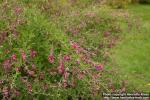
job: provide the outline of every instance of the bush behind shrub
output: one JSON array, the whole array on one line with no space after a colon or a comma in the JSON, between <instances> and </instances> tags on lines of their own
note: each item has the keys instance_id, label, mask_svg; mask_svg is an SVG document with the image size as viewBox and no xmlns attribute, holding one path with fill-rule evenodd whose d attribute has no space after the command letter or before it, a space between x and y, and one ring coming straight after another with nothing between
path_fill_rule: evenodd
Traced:
<instances>
[{"instance_id":1,"label":"bush behind shrub","mask_svg":"<svg viewBox=\"0 0 150 100\"><path fill-rule=\"evenodd\" d=\"M107 4L113 7L114 8L126 8L131 1L132 0L107 0Z\"/></svg>"}]
</instances>

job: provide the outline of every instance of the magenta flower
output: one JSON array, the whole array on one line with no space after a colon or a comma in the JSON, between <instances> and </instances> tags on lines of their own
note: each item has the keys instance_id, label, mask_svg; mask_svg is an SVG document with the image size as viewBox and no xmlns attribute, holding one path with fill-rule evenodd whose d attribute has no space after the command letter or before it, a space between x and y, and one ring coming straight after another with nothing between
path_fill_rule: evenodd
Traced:
<instances>
[{"instance_id":1,"label":"magenta flower","mask_svg":"<svg viewBox=\"0 0 150 100\"><path fill-rule=\"evenodd\" d=\"M2 93L4 97L8 97L10 92L9 93L9 88L8 87L4 87L2 91Z\"/></svg>"},{"instance_id":2,"label":"magenta flower","mask_svg":"<svg viewBox=\"0 0 150 100\"><path fill-rule=\"evenodd\" d=\"M54 52L52 48L49 56L48 55L48 60L50 63L54 63L55 57L54 56Z\"/></svg>"},{"instance_id":3,"label":"magenta flower","mask_svg":"<svg viewBox=\"0 0 150 100\"><path fill-rule=\"evenodd\" d=\"M39 77L40 80L44 79L45 75L45 73L44 72L40 72Z\"/></svg>"},{"instance_id":4,"label":"magenta flower","mask_svg":"<svg viewBox=\"0 0 150 100\"><path fill-rule=\"evenodd\" d=\"M71 43L72 48L74 49L78 49L79 47L77 43Z\"/></svg>"},{"instance_id":5,"label":"magenta flower","mask_svg":"<svg viewBox=\"0 0 150 100\"><path fill-rule=\"evenodd\" d=\"M36 68L35 64L32 64L32 69L35 70L36 70Z\"/></svg>"},{"instance_id":6,"label":"magenta flower","mask_svg":"<svg viewBox=\"0 0 150 100\"><path fill-rule=\"evenodd\" d=\"M128 80L124 80L124 83L125 85L128 84Z\"/></svg>"},{"instance_id":7,"label":"magenta flower","mask_svg":"<svg viewBox=\"0 0 150 100\"><path fill-rule=\"evenodd\" d=\"M126 90L126 88L125 87L121 87L120 92L125 92Z\"/></svg>"},{"instance_id":8,"label":"magenta flower","mask_svg":"<svg viewBox=\"0 0 150 100\"><path fill-rule=\"evenodd\" d=\"M15 14L19 15L23 10L21 7L16 7L14 10Z\"/></svg>"},{"instance_id":9,"label":"magenta flower","mask_svg":"<svg viewBox=\"0 0 150 100\"><path fill-rule=\"evenodd\" d=\"M98 74L94 74L96 73L92 74L92 78L95 79L99 78L98 77Z\"/></svg>"},{"instance_id":10,"label":"magenta flower","mask_svg":"<svg viewBox=\"0 0 150 100\"><path fill-rule=\"evenodd\" d=\"M55 60L54 55L49 55L48 60L50 63L54 63L54 58Z\"/></svg>"},{"instance_id":11,"label":"magenta flower","mask_svg":"<svg viewBox=\"0 0 150 100\"><path fill-rule=\"evenodd\" d=\"M34 50L30 50L30 54L31 58L34 58L37 54L38 53Z\"/></svg>"},{"instance_id":12,"label":"magenta flower","mask_svg":"<svg viewBox=\"0 0 150 100\"><path fill-rule=\"evenodd\" d=\"M21 55L22 55L22 59L25 60L26 60L26 56L27 57L25 52L22 52Z\"/></svg>"},{"instance_id":13,"label":"magenta flower","mask_svg":"<svg viewBox=\"0 0 150 100\"><path fill-rule=\"evenodd\" d=\"M107 37L111 34L110 33L109 31L106 31L102 34L104 34L104 37Z\"/></svg>"},{"instance_id":14,"label":"magenta flower","mask_svg":"<svg viewBox=\"0 0 150 100\"><path fill-rule=\"evenodd\" d=\"M101 64L97 65L95 65L96 70L101 71L99 70L103 70L103 65Z\"/></svg>"},{"instance_id":15,"label":"magenta flower","mask_svg":"<svg viewBox=\"0 0 150 100\"><path fill-rule=\"evenodd\" d=\"M60 58L59 63L58 72L61 74L63 74L65 70L64 65L64 63L61 57Z\"/></svg>"},{"instance_id":16,"label":"magenta flower","mask_svg":"<svg viewBox=\"0 0 150 100\"><path fill-rule=\"evenodd\" d=\"M16 72L20 72L20 67L16 67Z\"/></svg>"},{"instance_id":17,"label":"magenta flower","mask_svg":"<svg viewBox=\"0 0 150 100\"><path fill-rule=\"evenodd\" d=\"M3 80L0 80L0 85L2 85L4 83Z\"/></svg>"},{"instance_id":18,"label":"magenta flower","mask_svg":"<svg viewBox=\"0 0 150 100\"><path fill-rule=\"evenodd\" d=\"M65 61L67 61L71 60L71 57L69 55L65 55L64 58Z\"/></svg>"},{"instance_id":19,"label":"magenta flower","mask_svg":"<svg viewBox=\"0 0 150 100\"><path fill-rule=\"evenodd\" d=\"M64 74L64 79L67 80L68 79L70 74L66 71Z\"/></svg>"},{"instance_id":20,"label":"magenta flower","mask_svg":"<svg viewBox=\"0 0 150 100\"><path fill-rule=\"evenodd\" d=\"M12 67L11 66L11 60L10 59L6 59L3 63L3 67L7 73L8 72L11 71Z\"/></svg>"},{"instance_id":21,"label":"magenta flower","mask_svg":"<svg viewBox=\"0 0 150 100\"><path fill-rule=\"evenodd\" d=\"M28 70L28 75L33 77L35 73L33 72L35 71Z\"/></svg>"},{"instance_id":22,"label":"magenta flower","mask_svg":"<svg viewBox=\"0 0 150 100\"><path fill-rule=\"evenodd\" d=\"M12 60L16 60L17 59L17 55L15 54L14 53L11 57Z\"/></svg>"},{"instance_id":23,"label":"magenta flower","mask_svg":"<svg viewBox=\"0 0 150 100\"><path fill-rule=\"evenodd\" d=\"M15 95L16 97L17 95L17 97L21 95L20 91L16 90L14 91Z\"/></svg>"},{"instance_id":24,"label":"magenta flower","mask_svg":"<svg viewBox=\"0 0 150 100\"><path fill-rule=\"evenodd\" d=\"M80 64L81 61L79 60L81 59L77 59L76 62L78 64Z\"/></svg>"},{"instance_id":25,"label":"magenta flower","mask_svg":"<svg viewBox=\"0 0 150 100\"><path fill-rule=\"evenodd\" d=\"M33 89L32 91L32 87L31 83L28 83L27 86L28 92L31 93L32 93Z\"/></svg>"},{"instance_id":26,"label":"magenta flower","mask_svg":"<svg viewBox=\"0 0 150 100\"><path fill-rule=\"evenodd\" d=\"M81 80L84 76L84 72L80 72L78 75L78 79Z\"/></svg>"},{"instance_id":27,"label":"magenta flower","mask_svg":"<svg viewBox=\"0 0 150 100\"><path fill-rule=\"evenodd\" d=\"M63 87L65 87L65 89L68 85L68 84L67 80L63 80Z\"/></svg>"}]
</instances>

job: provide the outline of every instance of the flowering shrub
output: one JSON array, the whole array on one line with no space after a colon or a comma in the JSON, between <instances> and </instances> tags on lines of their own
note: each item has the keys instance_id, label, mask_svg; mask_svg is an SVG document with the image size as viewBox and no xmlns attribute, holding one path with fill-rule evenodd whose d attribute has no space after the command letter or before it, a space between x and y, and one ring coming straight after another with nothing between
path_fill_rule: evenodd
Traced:
<instances>
[{"instance_id":1,"label":"flowering shrub","mask_svg":"<svg viewBox=\"0 0 150 100\"><path fill-rule=\"evenodd\" d=\"M91 8L90 5L88 9L84 8L83 12L77 12L76 10L68 15L68 13L55 18L51 15L49 20L49 14L41 12L44 11L39 6L35 6L31 7L30 5L36 1L21 0L17 2L10 1L8 2L2 2L1 7L5 8L0 10L0 14L2 15L0 19L0 26L2 26L2 30L0 30L0 70L0 99L41 99L39 98L62 99L67 100L74 99L98 99L101 97L100 92L103 91L111 92L117 91L124 92L127 81L119 84L119 89L115 89L115 87L112 81L106 74L111 74L105 70L106 66L105 64L109 55L107 49L112 47L117 41L122 29L117 23L120 21L113 17L112 13L108 12L109 10L104 8L102 9L98 6L94 6L99 9L95 11L95 8ZM42 1L38 0L36 3L40 4ZM49 0L46 2L50 2Z\"/></svg>"}]
</instances>

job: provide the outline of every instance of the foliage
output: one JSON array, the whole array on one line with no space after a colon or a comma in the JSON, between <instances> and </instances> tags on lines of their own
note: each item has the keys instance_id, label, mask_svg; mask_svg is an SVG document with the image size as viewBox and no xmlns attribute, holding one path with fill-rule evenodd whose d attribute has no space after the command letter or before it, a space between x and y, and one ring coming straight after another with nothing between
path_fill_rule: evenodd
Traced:
<instances>
[{"instance_id":1,"label":"foliage","mask_svg":"<svg viewBox=\"0 0 150 100\"><path fill-rule=\"evenodd\" d=\"M149 4L150 2L149 0L132 0L132 3L138 3L145 4Z\"/></svg>"},{"instance_id":2,"label":"foliage","mask_svg":"<svg viewBox=\"0 0 150 100\"><path fill-rule=\"evenodd\" d=\"M110 78L109 74L115 74L106 70L106 63L109 59L108 49L113 47L119 39L121 33L125 32L124 29L126 26L129 30L131 27L130 18L127 12L116 10L111 10L106 6L102 6L97 2L92 0L72 1L62 0L58 1L50 0L11 0L7 2L7 0L1 3L0 16L0 58L0 90L1 98L6 99L39 99L43 98L58 99L101 99L100 91L113 92L118 91L122 92L125 91L126 81L123 80L116 84L112 83L112 78ZM113 88L116 86L116 89Z\"/></svg>"},{"instance_id":3,"label":"foliage","mask_svg":"<svg viewBox=\"0 0 150 100\"><path fill-rule=\"evenodd\" d=\"M149 4L150 2L149 0L139 0L140 3L145 3Z\"/></svg>"},{"instance_id":4,"label":"foliage","mask_svg":"<svg viewBox=\"0 0 150 100\"><path fill-rule=\"evenodd\" d=\"M131 1L132 0L107 0L108 5L112 6L114 8L126 8Z\"/></svg>"}]
</instances>

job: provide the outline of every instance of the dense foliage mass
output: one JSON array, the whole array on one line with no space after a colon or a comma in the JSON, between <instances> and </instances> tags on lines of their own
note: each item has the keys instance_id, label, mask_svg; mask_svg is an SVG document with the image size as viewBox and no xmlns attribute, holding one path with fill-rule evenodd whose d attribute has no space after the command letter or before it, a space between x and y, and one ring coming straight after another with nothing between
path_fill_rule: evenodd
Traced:
<instances>
[{"instance_id":1,"label":"dense foliage mass","mask_svg":"<svg viewBox=\"0 0 150 100\"><path fill-rule=\"evenodd\" d=\"M50 0L3 0L0 4L0 99L36 99L46 98L55 99L62 99L66 100L75 99L97 99L101 98L101 91L112 92L124 92L126 86L127 80L121 80L116 84L113 83L113 79L118 80L109 76L113 74L115 78L115 71L114 73L110 71L106 70L106 62L109 61L109 54L108 50L113 47L123 34L132 30L132 24L131 19L129 14L123 10L112 10L108 7L103 5L102 6L103 2L91 0L70 0L72 1L62 0L58 1Z\"/></svg>"}]
</instances>

